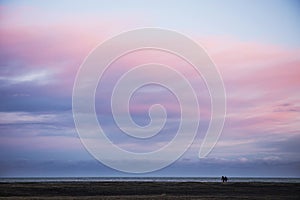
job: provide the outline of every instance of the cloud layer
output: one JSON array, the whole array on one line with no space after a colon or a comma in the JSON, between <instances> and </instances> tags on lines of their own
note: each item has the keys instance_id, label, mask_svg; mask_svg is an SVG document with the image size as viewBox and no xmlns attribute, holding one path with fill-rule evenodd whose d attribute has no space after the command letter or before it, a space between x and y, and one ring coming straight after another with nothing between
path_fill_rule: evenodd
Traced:
<instances>
[{"instance_id":1,"label":"cloud layer","mask_svg":"<svg viewBox=\"0 0 300 200\"><path fill-rule=\"evenodd\" d=\"M221 138L208 158L198 161L197 153L209 123L211 107L209 94L202 78L196 75L192 66L172 54L151 50L132 53L112 64L99 83L96 94L96 108L99 122L107 132L107 136L116 144L129 151L142 152L152 151L165 145L173 138L180 122L180 106L174 95L164 88L156 86L146 86L136 92L130 102L130 110L132 118L137 124L144 126L149 123L148 108L157 103L164 105L168 114L166 125L158 135L148 140L139 140L125 135L115 124L110 107L110 98L115 82L129 69L140 64L151 62L166 64L181 72L190 82L197 93L200 107L201 120L197 138L191 147L177 163L157 173L164 175L217 175L220 168L228 174L240 176L246 175L299 176L299 168L300 98L299 88L300 84L300 51L299 47L292 47L252 40L246 41L235 35L223 34L214 36L203 34L193 29L194 40L205 47L212 60L216 63L224 82L227 95L227 112L226 123ZM136 16L143 16L142 12L132 16L128 13L126 19L106 13L88 12L78 16L71 12L63 13L58 12L57 16L52 16L50 11L33 6L1 5L0 10L0 125L0 176L33 176L37 167L41 169L36 175L48 174L53 175L89 175L118 174L94 161L83 147L77 135L72 116L72 90L77 71L90 50L110 36L123 30L147 24L153 24L152 20L142 19L136 20ZM140 79L158 75L154 74L141 74ZM70 173L65 170L77 166ZM87 169L92 169L90 173L86 173ZM186 173L187 168L192 173ZM121 117L125 113L120 112ZM254 170L255 165L258 171Z\"/></svg>"}]
</instances>

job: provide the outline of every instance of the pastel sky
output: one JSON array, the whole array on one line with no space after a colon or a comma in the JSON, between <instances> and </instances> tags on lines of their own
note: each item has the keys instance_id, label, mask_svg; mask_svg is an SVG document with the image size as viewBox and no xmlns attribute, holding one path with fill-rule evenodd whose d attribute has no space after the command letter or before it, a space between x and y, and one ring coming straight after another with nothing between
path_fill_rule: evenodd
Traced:
<instances>
[{"instance_id":1,"label":"pastel sky","mask_svg":"<svg viewBox=\"0 0 300 200\"><path fill-rule=\"evenodd\" d=\"M106 73L99 83L96 94L96 109L99 122L107 132L107 136L116 144L129 151L140 152L154 151L168 143L178 129L180 118L180 108L175 97L166 89L155 85L145 86L136 92L130 102L131 117L138 124L145 127L149 122L148 110L151 105L158 103L164 105L168 114L166 125L160 133L148 140L140 140L129 137L116 127L110 107L110 98L114 84L130 66L151 62L167 64L181 71L191 83L196 92L200 107L201 119L196 139L187 152L175 163L161 170L144 176L283 176L300 177L300 36L300 1L287 0L241 1L236 0L220 1L199 1L193 0L181 1L135 0L113 1L106 0L73 1L69 0L55 1L10 1L2 0L0 4L0 177L29 176L125 176L131 175L110 169L93 158L84 148L75 129L72 113L72 91L76 74L82 62L92 49L105 40L124 31L145 27L159 27L177 31L188 36L204 47L220 72L226 89L227 101L227 113L225 125L220 138L212 152L206 158L198 159L198 152L209 123L211 107L209 94L202 78L197 76L189 64L172 54L150 50L132 53L116 61ZM142 74L140 79L152 74ZM103 146L103 152L108 154L107 149Z\"/></svg>"}]
</instances>

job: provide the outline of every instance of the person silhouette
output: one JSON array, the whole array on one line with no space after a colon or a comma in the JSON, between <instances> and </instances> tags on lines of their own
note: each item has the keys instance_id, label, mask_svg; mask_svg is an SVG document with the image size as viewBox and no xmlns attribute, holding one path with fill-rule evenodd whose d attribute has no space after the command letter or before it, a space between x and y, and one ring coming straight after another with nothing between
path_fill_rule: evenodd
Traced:
<instances>
[{"instance_id":1,"label":"person silhouette","mask_svg":"<svg viewBox=\"0 0 300 200\"><path fill-rule=\"evenodd\" d=\"M227 176L224 177L225 182L229 181L228 180Z\"/></svg>"},{"instance_id":2,"label":"person silhouette","mask_svg":"<svg viewBox=\"0 0 300 200\"><path fill-rule=\"evenodd\" d=\"M221 178L222 182L226 181L225 180L225 177L223 175Z\"/></svg>"}]
</instances>

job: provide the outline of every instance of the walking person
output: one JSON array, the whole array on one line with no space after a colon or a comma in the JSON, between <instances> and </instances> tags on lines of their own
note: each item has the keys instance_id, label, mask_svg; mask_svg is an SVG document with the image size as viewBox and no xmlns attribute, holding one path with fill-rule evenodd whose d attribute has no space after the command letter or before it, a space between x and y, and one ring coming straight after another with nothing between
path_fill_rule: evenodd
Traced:
<instances>
[{"instance_id":1,"label":"walking person","mask_svg":"<svg viewBox=\"0 0 300 200\"><path fill-rule=\"evenodd\" d=\"M221 179L224 184L225 179L224 175L223 177L222 175Z\"/></svg>"}]
</instances>

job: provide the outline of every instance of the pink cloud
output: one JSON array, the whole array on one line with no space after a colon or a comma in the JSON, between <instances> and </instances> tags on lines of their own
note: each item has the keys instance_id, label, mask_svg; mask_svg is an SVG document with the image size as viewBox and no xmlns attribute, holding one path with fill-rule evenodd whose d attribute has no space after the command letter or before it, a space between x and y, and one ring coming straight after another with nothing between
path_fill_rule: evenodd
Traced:
<instances>
[{"instance_id":1,"label":"pink cloud","mask_svg":"<svg viewBox=\"0 0 300 200\"><path fill-rule=\"evenodd\" d=\"M228 117L229 123L241 130L245 129L261 131L269 130L273 127L283 131L299 130L299 125L296 125L299 104L300 68L300 49L290 49L272 45L253 42L243 42L233 38L198 38L199 43L203 44L220 71L224 81L227 92L228 108ZM92 48L111 35L131 26L127 19L121 22L115 19L105 20L96 20L91 16L82 20L68 16L59 21L51 20L46 14L47 24L39 23L38 19L36 23L31 22L32 17L44 16L34 8L24 8L20 10L9 12L2 7L0 34L1 59L8 62L17 61L28 71L46 69L57 71L54 78L59 81L60 87L51 88L66 94L70 96L76 73L82 61ZM107 81L123 73L131 67L149 62L155 62L168 65L178 70L192 82L199 93L199 100L205 95L203 81L196 81L197 77L191 66L177 57L163 52L150 52L146 53L136 52L116 62L108 72ZM273 111L281 104L290 104L292 109L279 112ZM140 112L146 109L143 104L132 107L135 112ZM24 10L32 12L28 18L24 18ZM176 110L175 104L168 104L170 109ZM156 75L154 74L144 74L140 77Z\"/></svg>"},{"instance_id":2,"label":"pink cloud","mask_svg":"<svg viewBox=\"0 0 300 200\"><path fill-rule=\"evenodd\" d=\"M298 92L300 84L300 80L299 76L300 72L300 61L299 57L300 49L290 49L272 45L252 42L243 42L225 38L211 38L199 40L204 43L207 50L218 67L222 75L227 92L227 120L225 129L223 134L227 137L243 138L249 136L249 134L262 135L274 134L289 135L297 134L300 129L299 107L300 97ZM283 108L283 105L288 105L288 107Z\"/></svg>"},{"instance_id":3,"label":"pink cloud","mask_svg":"<svg viewBox=\"0 0 300 200\"><path fill-rule=\"evenodd\" d=\"M237 134L242 137L246 134L252 133L265 134L273 132L291 134L300 129L297 116L299 112L291 111L298 106L300 97L297 91L300 85L300 80L298 77L300 73L300 60L297 56L300 51L299 49L289 49L271 45L237 41L235 40L226 41L216 39L211 41L205 41L208 52L217 65L222 75L227 92L228 114L227 121L232 127L226 130L230 135ZM150 53L135 52L125 58L118 59L116 66L123 66L113 68L108 71L111 75L116 74L121 74L127 71L130 67L150 62L162 63L171 66L184 74L191 81L199 92L199 85L204 83L195 81L196 77L194 72L191 67L183 62L178 58L163 52ZM292 108L280 113L274 111L274 107L283 103L290 103ZM140 112L147 111L148 105L143 104L133 105L132 112ZM205 117L209 116L206 109L202 109L201 114L205 111ZM138 78L146 76L155 76L155 74L145 74ZM177 109L171 107L176 104L170 103L170 109ZM162 101L168 102L168 98ZM231 134L229 131L236 130ZM199 99L203 98L200 94ZM144 98L146 103L147 97Z\"/></svg>"}]
</instances>

